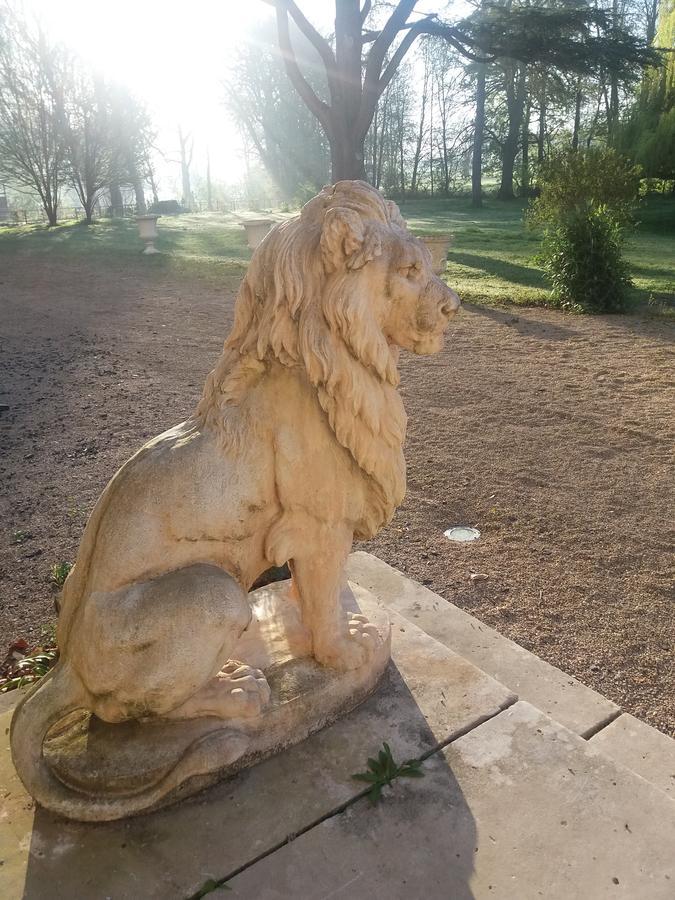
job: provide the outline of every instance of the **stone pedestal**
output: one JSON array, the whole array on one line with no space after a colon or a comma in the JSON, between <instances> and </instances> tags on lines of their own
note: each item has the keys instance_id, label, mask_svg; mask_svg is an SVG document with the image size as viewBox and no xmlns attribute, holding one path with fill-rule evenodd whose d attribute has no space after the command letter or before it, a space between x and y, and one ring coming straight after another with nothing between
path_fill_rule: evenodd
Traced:
<instances>
[{"instance_id":1,"label":"stone pedestal","mask_svg":"<svg viewBox=\"0 0 675 900\"><path fill-rule=\"evenodd\" d=\"M310 635L301 620L299 608L287 581L261 588L250 595L254 619L235 649L236 658L264 671L272 696L262 715L251 719L231 719L226 722L214 717L180 720L139 720L109 725L83 709L72 713L52 728L44 742L44 757L58 780L77 794L71 806L72 817L87 820L113 820L130 814L126 801L144 791L149 799L142 812L168 805L304 739L356 707L375 689L391 657L388 615L371 600L361 604L368 618L377 628L382 638L366 664L345 673L318 665L311 656ZM348 588L341 595L345 615L363 611ZM89 810L85 798L97 801Z\"/></svg>"},{"instance_id":2,"label":"stone pedestal","mask_svg":"<svg viewBox=\"0 0 675 900\"><path fill-rule=\"evenodd\" d=\"M446 268L448 252L453 240L453 235L444 235L440 236L421 236L421 240L423 241L430 251L432 256L432 267L435 274L439 275L443 273Z\"/></svg>"},{"instance_id":3,"label":"stone pedestal","mask_svg":"<svg viewBox=\"0 0 675 900\"><path fill-rule=\"evenodd\" d=\"M145 249L141 252L145 255L150 255L157 254L161 252L155 247L154 242L158 236L157 225L158 215L151 214L137 216L139 235L145 243Z\"/></svg>"},{"instance_id":4,"label":"stone pedestal","mask_svg":"<svg viewBox=\"0 0 675 900\"><path fill-rule=\"evenodd\" d=\"M257 219L249 219L242 222L242 226L245 230L247 241L247 245L251 250L255 250L270 230L274 223L271 219L263 218Z\"/></svg>"}]
</instances>

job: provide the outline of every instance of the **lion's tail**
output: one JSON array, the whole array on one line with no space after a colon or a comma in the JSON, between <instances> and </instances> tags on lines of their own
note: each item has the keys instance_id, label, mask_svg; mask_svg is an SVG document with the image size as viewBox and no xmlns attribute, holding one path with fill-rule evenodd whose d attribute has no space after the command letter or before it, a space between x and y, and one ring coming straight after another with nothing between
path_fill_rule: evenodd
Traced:
<instances>
[{"instance_id":1,"label":"lion's tail","mask_svg":"<svg viewBox=\"0 0 675 900\"><path fill-rule=\"evenodd\" d=\"M12 719L10 737L12 756L17 773L28 792L44 807L65 817L81 821L107 821L135 815L153 808L189 778L205 774L232 763L244 753L249 741L243 733L224 728L212 731L189 744L174 768L156 782L131 793L90 796L69 787L56 777L43 754L43 742L50 728L70 712L89 706L89 698L70 667L60 662L19 702Z\"/></svg>"}]
</instances>

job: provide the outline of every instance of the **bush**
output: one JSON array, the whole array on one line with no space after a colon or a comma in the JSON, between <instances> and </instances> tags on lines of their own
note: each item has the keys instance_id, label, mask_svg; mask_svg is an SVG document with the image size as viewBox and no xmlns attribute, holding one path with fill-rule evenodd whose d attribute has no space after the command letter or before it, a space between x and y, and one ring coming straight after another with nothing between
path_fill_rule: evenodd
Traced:
<instances>
[{"instance_id":1,"label":"bush","mask_svg":"<svg viewBox=\"0 0 675 900\"><path fill-rule=\"evenodd\" d=\"M603 206L586 214L576 214L569 216L558 224L549 226L545 231L542 249L542 259L545 271L552 285L552 297L555 305L568 310L592 312L620 312L626 308L627 294L631 283L628 273L628 266L621 253L621 231L614 218Z\"/></svg>"},{"instance_id":2,"label":"bush","mask_svg":"<svg viewBox=\"0 0 675 900\"><path fill-rule=\"evenodd\" d=\"M627 265L621 254L623 234L632 223L640 185L640 170L612 150L592 148L585 151L569 150L554 156L542 165L539 178L539 195L532 203L528 211L528 219L531 224L543 226L544 232L541 259L552 286L552 293L555 304L564 308L592 312L618 312L625 308L630 282Z\"/></svg>"},{"instance_id":3,"label":"bush","mask_svg":"<svg viewBox=\"0 0 675 900\"><path fill-rule=\"evenodd\" d=\"M149 206L149 213L161 215L178 215L185 212L177 200L161 200Z\"/></svg>"}]
</instances>

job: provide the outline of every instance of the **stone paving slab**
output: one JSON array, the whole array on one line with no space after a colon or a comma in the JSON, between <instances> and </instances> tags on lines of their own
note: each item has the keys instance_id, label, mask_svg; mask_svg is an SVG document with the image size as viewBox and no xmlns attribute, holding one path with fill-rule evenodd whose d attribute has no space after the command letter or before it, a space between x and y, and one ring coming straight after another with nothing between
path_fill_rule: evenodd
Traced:
<instances>
[{"instance_id":1,"label":"stone paving slab","mask_svg":"<svg viewBox=\"0 0 675 900\"><path fill-rule=\"evenodd\" d=\"M642 721L629 714L623 714L592 738L590 742L600 751L638 774L665 792L675 800L675 741Z\"/></svg>"},{"instance_id":2,"label":"stone paving slab","mask_svg":"<svg viewBox=\"0 0 675 900\"><path fill-rule=\"evenodd\" d=\"M230 880L226 896L246 900L326 900L333 897L342 900L489 900L533 900L544 897L548 900L672 900L675 892L675 803L647 782L602 755L590 744L522 701L448 746L425 762L426 778L399 782L376 808L364 799L319 825Z\"/></svg>"},{"instance_id":3,"label":"stone paving slab","mask_svg":"<svg viewBox=\"0 0 675 900\"><path fill-rule=\"evenodd\" d=\"M361 551L350 554L347 565L348 576L351 580L386 598L388 606L417 625L430 635L506 685L520 698L529 702L582 737L588 737L620 714L620 708L608 699L584 685L573 677L552 666L446 600L370 554Z\"/></svg>"},{"instance_id":4,"label":"stone paving slab","mask_svg":"<svg viewBox=\"0 0 675 900\"><path fill-rule=\"evenodd\" d=\"M0 896L5 900L73 900L127 900L187 897L211 877L234 871L318 820L361 792L363 785L350 777L365 768L367 758L377 752L385 739L398 760L418 756L479 724L516 700L509 690L396 614L391 614L393 660L378 691L353 713L312 737L182 804L125 822L86 824L68 822L34 807L21 786L11 764L8 747L9 712L0 719ZM378 601L367 591L355 585L357 601L364 612Z\"/></svg>"}]
</instances>

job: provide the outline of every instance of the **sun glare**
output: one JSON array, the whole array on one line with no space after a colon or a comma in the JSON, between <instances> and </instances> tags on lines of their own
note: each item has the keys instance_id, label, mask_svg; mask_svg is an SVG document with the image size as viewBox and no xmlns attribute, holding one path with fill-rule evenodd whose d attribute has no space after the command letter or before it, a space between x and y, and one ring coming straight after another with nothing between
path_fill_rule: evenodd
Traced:
<instances>
[{"instance_id":1,"label":"sun glare","mask_svg":"<svg viewBox=\"0 0 675 900\"><path fill-rule=\"evenodd\" d=\"M127 85L148 107L158 132L158 144L169 161L178 153L177 126L195 135L194 166L197 171L205 172L208 151L213 177L229 181L235 180L244 172L239 139L222 106L222 84L231 61L232 52L247 36L255 25L272 15L272 10L260 0L242 4L233 0L193 0L189 3L127 0L97 0L24 0L24 10L38 19L49 34L72 49L103 75ZM176 165L168 161L158 167L164 179L169 180L177 176Z\"/></svg>"}]
</instances>

